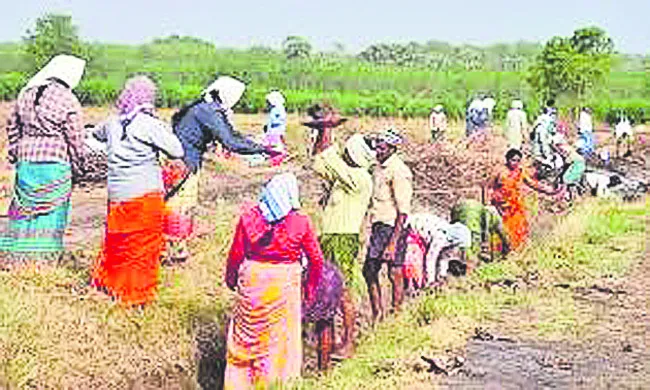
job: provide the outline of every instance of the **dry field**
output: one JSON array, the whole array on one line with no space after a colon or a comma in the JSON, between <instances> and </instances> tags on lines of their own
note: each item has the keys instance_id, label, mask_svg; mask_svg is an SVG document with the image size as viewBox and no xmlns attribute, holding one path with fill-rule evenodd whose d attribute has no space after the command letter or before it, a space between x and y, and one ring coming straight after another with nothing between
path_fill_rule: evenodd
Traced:
<instances>
[{"instance_id":1,"label":"dry field","mask_svg":"<svg viewBox=\"0 0 650 390\"><path fill-rule=\"evenodd\" d=\"M193 388L200 386L211 389L218 383L223 361L223 332L233 295L222 284L224 257L228 247L237 207L240 201L254 199L261 184L277 170L269 167L251 167L240 159L209 155L202 180L199 232L192 248L195 255L187 265L162 268L159 301L141 313L122 311L104 296L88 288L87 264L94 259L101 240L106 203L105 186L97 185L74 189L71 222L66 241L70 254L64 267L49 274L0 274L0 388ZM479 198L481 181L502 159L506 147L499 137L492 137L482 144L470 145L462 141L462 126L453 126L446 140L436 145L429 145L425 119L386 119L352 118L336 133L339 140L356 131L367 133L393 126L403 130L409 140L402 153L415 172L417 193L416 209L431 208L445 217L451 201L461 196ZM320 182L309 169L307 152L308 134L300 125L301 118L290 115L288 131L291 158L282 169L292 170L299 176L305 208L318 224L318 201L321 191ZM245 133L260 132L264 119L263 115L236 115L237 126ZM10 193L12 173L4 164L0 179L0 190L7 187L4 202ZM108 109L91 107L87 112L87 122L95 123L107 116ZM329 388L349 388L338 386L336 374L327 383ZM8 105L0 106L0 123L4 123ZM162 110L160 115L168 119L172 111ZM361 311L364 322L367 308Z\"/></svg>"}]
</instances>

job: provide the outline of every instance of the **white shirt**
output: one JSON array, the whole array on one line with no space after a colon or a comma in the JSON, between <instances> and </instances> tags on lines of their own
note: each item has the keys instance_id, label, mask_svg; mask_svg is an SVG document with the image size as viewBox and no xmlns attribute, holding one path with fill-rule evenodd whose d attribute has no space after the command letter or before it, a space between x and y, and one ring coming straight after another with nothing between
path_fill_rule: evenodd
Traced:
<instances>
[{"instance_id":1,"label":"white shirt","mask_svg":"<svg viewBox=\"0 0 650 390\"><path fill-rule=\"evenodd\" d=\"M593 126L592 119L591 115L584 111L583 110L580 114L579 119L579 131L582 132L593 132Z\"/></svg>"}]
</instances>

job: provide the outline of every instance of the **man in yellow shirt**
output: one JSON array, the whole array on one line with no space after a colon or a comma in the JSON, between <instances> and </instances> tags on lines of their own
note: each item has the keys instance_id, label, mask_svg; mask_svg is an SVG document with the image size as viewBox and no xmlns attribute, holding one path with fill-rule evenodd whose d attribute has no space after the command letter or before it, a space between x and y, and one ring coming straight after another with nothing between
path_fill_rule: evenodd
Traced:
<instances>
[{"instance_id":1,"label":"man in yellow shirt","mask_svg":"<svg viewBox=\"0 0 650 390\"><path fill-rule=\"evenodd\" d=\"M393 310L398 310L402 302L404 286L403 279L403 267L405 251L405 242L407 234L406 223L407 217L411 210L411 203L413 195L412 174L410 170L396 153L398 147L403 141L402 137L393 130L388 130L378 138L376 146L376 153L379 164L374 173L374 184L371 209L372 225L370 241L363 272L368 287L374 321L383 315L383 309L379 279L379 274L383 263L387 263L393 292L392 299Z\"/></svg>"},{"instance_id":2,"label":"man in yellow shirt","mask_svg":"<svg viewBox=\"0 0 650 390\"><path fill-rule=\"evenodd\" d=\"M314 145L315 159L313 168L329 184L329 195L324 206L323 221L320 240L321 246L325 259L337 265L344 275L347 287L343 294L343 309L345 334L342 352L346 356L352 354L352 337L355 320L355 311L350 291L353 286L357 258L360 248L360 230L369 205L372 191L372 178L368 170L375 160L375 154L366 139L361 134L355 134L347 140L342 156L334 143L333 145L330 127L324 127Z\"/></svg>"}]
</instances>

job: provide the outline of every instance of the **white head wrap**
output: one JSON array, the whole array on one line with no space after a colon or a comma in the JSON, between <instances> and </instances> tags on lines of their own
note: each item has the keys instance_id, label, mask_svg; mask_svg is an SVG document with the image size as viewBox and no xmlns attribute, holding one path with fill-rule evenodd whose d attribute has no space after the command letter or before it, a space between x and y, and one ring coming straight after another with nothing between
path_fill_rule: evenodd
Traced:
<instances>
[{"instance_id":1,"label":"white head wrap","mask_svg":"<svg viewBox=\"0 0 650 390\"><path fill-rule=\"evenodd\" d=\"M244 83L229 76L221 76L206 88L202 93L204 96L205 101L210 102L214 101L210 93L216 91L223 105L228 109L232 109L241 98L244 92L246 87Z\"/></svg>"},{"instance_id":2,"label":"white head wrap","mask_svg":"<svg viewBox=\"0 0 650 390\"><path fill-rule=\"evenodd\" d=\"M281 92L277 91L271 91L270 93L266 95L266 101L273 106L284 106L285 102L285 99Z\"/></svg>"},{"instance_id":3,"label":"white head wrap","mask_svg":"<svg viewBox=\"0 0 650 390\"><path fill-rule=\"evenodd\" d=\"M299 190L297 178L293 173L283 173L276 175L263 187L258 205L265 220L270 223L275 222L287 216L293 210L301 208L299 197Z\"/></svg>"},{"instance_id":4,"label":"white head wrap","mask_svg":"<svg viewBox=\"0 0 650 390\"><path fill-rule=\"evenodd\" d=\"M438 112L438 113L443 111L443 106L441 104L437 104L439 105L436 105L433 109L434 112Z\"/></svg>"},{"instance_id":5,"label":"white head wrap","mask_svg":"<svg viewBox=\"0 0 650 390\"><path fill-rule=\"evenodd\" d=\"M459 222L450 225L447 230L447 238L449 242L453 245L457 245L461 248L469 248L471 245L471 232L467 226Z\"/></svg>"},{"instance_id":6,"label":"white head wrap","mask_svg":"<svg viewBox=\"0 0 650 390\"><path fill-rule=\"evenodd\" d=\"M406 225L416 232L417 232L426 243L430 243L434 236L439 232L446 232L449 227L449 223L445 220L431 213L417 213L408 215Z\"/></svg>"},{"instance_id":7,"label":"white head wrap","mask_svg":"<svg viewBox=\"0 0 650 390\"><path fill-rule=\"evenodd\" d=\"M523 109L523 102L520 100L513 100L511 106L514 109Z\"/></svg>"},{"instance_id":8,"label":"white head wrap","mask_svg":"<svg viewBox=\"0 0 650 390\"><path fill-rule=\"evenodd\" d=\"M398 130L391 128L389 128L380 134L380 138L382 141L394 146L400 145L404 143L404 139L403 137Z\"/></svg>"},{"instance_id":9,"label":"white head wrap","mask_svg":"<svg viewBox=\"0 0 650 390\"><path fill-rule=\"evenodd\" d=\"M476 110L480 111L484 109L485 107L482 100L477 98L475 98L470 104L469 108L467 108L471 111L472 110Z\"/></svg>"},{"instance_id":10,"label":"white head wrap","mask_svg":"<svg viewBox=\"0 0 650 390\"><path fill-rule=\"evenodd\" d=\"M366 168L370 167L375 160L376 156L375 152L369 147L364 138L361 134L354 134L346 141L345 148L349 156L359 167Z\"/></svg>"},{"instance_id":11,"label":"white head wrap","mask_svg":"<svg viewBox=\"0 0 650 390\"><path fill-rule=\"evenodd\" d=\"M83 75L86 63L86 61L77 57L69 55L57 55L35 75L31 78L24 89L25 90L29 88L46 84L50 78L57 78L64 82L73 90L79 83Z\"/></svg>"}]
</instances>

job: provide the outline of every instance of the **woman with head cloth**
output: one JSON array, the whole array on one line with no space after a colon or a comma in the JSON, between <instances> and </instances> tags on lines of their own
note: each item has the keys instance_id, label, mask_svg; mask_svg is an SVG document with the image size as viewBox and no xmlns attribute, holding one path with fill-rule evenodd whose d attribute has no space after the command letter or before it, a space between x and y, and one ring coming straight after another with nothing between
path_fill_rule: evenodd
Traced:
<instances>
[{"instance_id":1,"label":"woman with head cloth","mask_svg":"<svg viewBox=\"0 0 650 390\"><path fill-rule=\"evenodd\" d=\"M164 248L163 225L165 211L162 175L157 156L161 152L172 158L183 158L183 148L169 126L155 116L154 108L156 85L148 77L140 76L128 80L117 101L118 116L106 122L94 132L96 139L107 143L108 167L108 208L104 248L93 270L93 285L105 291L127 306L147 304L155 299L161 254Z\"/></svg>"},{"instance_id":2,"label":"woman with head cloth","mask_svg":"<svg viewBox=\"0 0 650 390\"><path fill-rule=\"evenodd\" d=\"M301 259L304 252L308 260L305 290L305 298L308 303L314 300L322 273L323 257L310 217L298 211L300 207L297 179L292 173L275 175L264 187L258 203L244 207L237 225L227 262L226 283L229 288L237 292L237 299L227 337L227 365L225 373L225 389L267 388L270 384L280 382L300 376L302 360L301 319Z\"/></svg>"},{"instance_id":3,"label":"woman with head cloth","mask_svg":"<svg viewBox=\"0 0 650 390\"><path fill-rule=\"evenodd\" d=\"M58 261L63 252L63 237L67 225L72 186L72 173L80 173L84 132L81 105L72 91L78 84L84 72L85 61L70 55L60 55L55 57L29 81L20 93L9 118L7 127L9 160L15 166L16 174L14 197L9 209L9 232L7 237L0 237L0 261L4 261L6 266L15 266L28 261L34 261L39 265Z\"/></svg>"},{"instance_id":4,"label":"woman with head cloth","mask_svg":"<svg viewBox=\"0 0 650 390\"><path fill-rule=\"evenodd\" d=\"M173 130L183 146L185 154L181 162L164 162L164 170L167 205L169 210L168 251L167 255L170 261L184 261L189 257L188 240L191 235L198 200L200 173L204 154L212 144L219 141L227 150L242 154L263 154L277 155L273 148L260 145L252 141L235 130L232 118L232 109L240 99L246 88L245 84L231 77L221 76L203 91L201 98L178 111L172 118Z\"/></svg>"}]
</instances>

